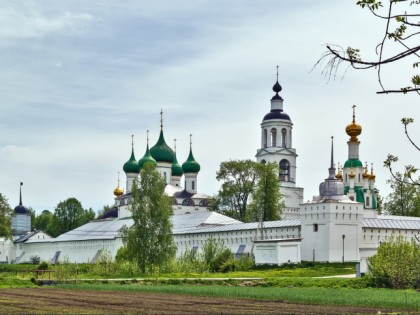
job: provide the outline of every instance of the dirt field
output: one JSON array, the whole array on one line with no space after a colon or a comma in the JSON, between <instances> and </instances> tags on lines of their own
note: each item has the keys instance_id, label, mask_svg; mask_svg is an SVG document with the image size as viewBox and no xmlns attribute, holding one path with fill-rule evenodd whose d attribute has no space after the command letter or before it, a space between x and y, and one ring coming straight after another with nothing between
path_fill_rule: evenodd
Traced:
<instances>
[{"instance_id":1,"label":"dirt field","mask_svg":"<svg viewBox=\"0 0 420 315\"><path fill-rule=\"evenodd\" d=\"M355 307L345 307L323 306L289 303L282 301L265 301L234 299L220 299L180 295L100 291L89 291L58 289L52 288L28 289L0 289L0 314L7 314L378 314L378 309ZM381 310L381 314L386 314L388 310Z\"/></svg>"}]
</instances>

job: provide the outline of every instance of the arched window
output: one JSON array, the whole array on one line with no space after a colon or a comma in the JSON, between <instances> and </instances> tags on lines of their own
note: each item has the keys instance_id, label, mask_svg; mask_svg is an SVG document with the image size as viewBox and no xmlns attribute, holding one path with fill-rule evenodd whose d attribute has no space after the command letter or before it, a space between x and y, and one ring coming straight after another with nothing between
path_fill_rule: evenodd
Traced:
<instances>
[{"instance_id":1,"label":"arched window","mask_svg":"<svg viewBox=\"0 0 420 315\"><path fill-rule=\"evenodd\" d=\"M265 149L267 146L267 140L268 136L267 133L267 129L264 129L264 134L263 145Z\"/></svg>"},{"instance_id":2,"label":"arched window","mask_svg":"<svg viewBox=\"0 0 420 315\"><path fill-rule=\"evenodd\" d=\"M283 128L281 132L282 134L282 147L286 148L287 146L286 140L287 132L286 128Z\"/></svg>"},{"instance_id":3,"label":"arched window","mask_svg":"<svg viewBox=\"0 0 420 315\"><path fill-rule=\"evenodd\" d=\"M271 145L272 147L276 147L277 131L277 129L276 128L272 128L271 131Z\"/></svg>"},{"instance_id":4,"label":"arched window","mask_svg":"<svg viewBox=\"0 0 420 315\"><path fill-rule=\"evenodd\" d=\"M187 198L183 200L182 205L185 206L195 206L195 205L192 199L191 198Z\"/></svg>"},{"instance_id":5,"label":"arched window","mask_svg":"<svg viewBox=\"0 0 420 315\"><path fill-rule=\"evenodd\" d=\"M206 207L208 207L208 200L207 199L203 199L199 202L199 206Z\"/></svg>"},{"instance_id":6,"label":"arched window","mask_svg":"<svg viewBox=\"0 0 420 315\"><path fill-rule=\"evenodd\" d=\"M263 159L263 161L262 159L260 163L262 164L266 164L266 160Z\"/></svg>"},{"instance_id":7,"label":"arched window","mask_svg":"<svg viewBox=\"0 0 420 315\"><path fill-rule=\"evenodd\" d=\"M288 160L284 159L280 161L279 165L280 171L279 176L281 181L290 181L290 164Z\"/></svg>"},{"instance_id":8,"label":"arched window","mask_svg":"<svg viewBox=\"0 0 420 315\"><path fill-rule=\"evenodd\" d=\"M370 199L368 195L366 198L366 206L369 207L370 207Z\"/></svg>"}]
</instances>

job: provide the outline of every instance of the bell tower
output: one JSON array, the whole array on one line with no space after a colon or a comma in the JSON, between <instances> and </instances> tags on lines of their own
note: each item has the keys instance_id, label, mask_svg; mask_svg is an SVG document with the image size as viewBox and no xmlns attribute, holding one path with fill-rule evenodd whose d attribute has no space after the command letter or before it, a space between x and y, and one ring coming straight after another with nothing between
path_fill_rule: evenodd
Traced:
<instances>
[{"instance_id":1,"label":"bell tower","mask_svg":"<svg viewBox=\"0 0 420 315\"><path fill-rule=\"evenodd\" d=\"M284 112L283 107L284 99L278 94L283 90L278 81L278 65L277 67L276 82L273 87L275 94L271 99L271 111L265 115L261 124L261 145L256 154L257 162L262 163L276 163L279 167L279 171L280 191L283 196L285 207L282 214L282 218L299 218L299 204L303 202L303 188L296 187L296 159L297 157L296 150L292 145L292 132L293 124L289 115Z\"/></svg>"}]
</instances>

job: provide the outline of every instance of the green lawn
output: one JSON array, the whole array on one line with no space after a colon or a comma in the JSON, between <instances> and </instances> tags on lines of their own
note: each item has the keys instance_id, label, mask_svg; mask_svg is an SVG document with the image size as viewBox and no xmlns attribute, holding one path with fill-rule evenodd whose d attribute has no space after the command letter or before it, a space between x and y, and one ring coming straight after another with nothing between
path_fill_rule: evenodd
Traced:
<instances>
[{"instance_id":1,"label":"green lawn","mask_svg":"<svg viewBox=\"0 0 420 315\"><path fill-rule=\"evenodd\" d=\"M294 287L283 288L279 287L253 287L231 286L203 286L181 285L109 285L58 285L62 288L98 290L110 290L136 292L145 292L196 295L201 296L236 298L246 298L262 300L284 300L299 303L351 306L362 306L371 307L390 308L398 310L413 310L420 311L420 293L413 290L365 289L302 288Z\"/></svg>"}]
</instances>

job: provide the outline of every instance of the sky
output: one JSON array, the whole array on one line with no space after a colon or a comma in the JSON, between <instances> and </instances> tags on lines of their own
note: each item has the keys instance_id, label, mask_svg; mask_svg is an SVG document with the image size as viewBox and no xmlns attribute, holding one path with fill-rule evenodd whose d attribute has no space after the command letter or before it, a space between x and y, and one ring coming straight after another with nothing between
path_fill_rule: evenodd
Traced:
<instances>
[{"instance_id":1,"label":"sky","mask_svg":"<svg viewBox=\"0 0 420 315\"><path fill-rule=\"evenodd\" d=\"M160 129L160 110L163 109L164 133L168 146L177 138L177 157L180 164L188 158L190 133L194 156L202 167L198 177L198 191L210 195L216 194L221 184L214 178L221 162L236 159L254 159L260 145L261 121L269 109L278 66L285 111L293 121L293 145L297 152L297 186L304 188L304 201L318 194L318 186L328 175L331 135L335 140L335 160L344 163L347 158L347 136L344 129L352 120L352 104L356 105L356 120L363 128L360 140L360 161L373 163L377 187L384 197L391 191L386 181L391 177L383 163L389 153L400 156L400 161L395 168L400 169L406 164L416 164L419 154L405 138L401 117L413 117L416 121L409 128L413 138L419 141L420 125L416 120L420 113L418 95L377 95L379 88L376 70L357 71L341 66L335 78L327 79L322 73L323 67L312 68L326 50L326 43L360 48L365 58L375 59L374 48L383 36L384 24L348 0L256 1L213 1L65 0L23 1L0 1L0 192L7 197L12 208L19 203L19 182L23 182L23 204L40 212L45 209L52 210L60 201L73 197L79 199L84 207L99 210L105 205L113 204L113 193L120 170L121 186L125 188L125 175L121 168L131 155L131 135L134 135L136 159L143 157L146 145L146 131L150 129L150 147L156 143ZM405 61L383 70L385 84L393 89L409 84L410 64Z\"/></svg>"}]
</instances>

